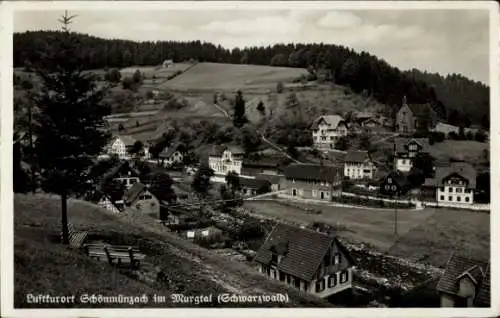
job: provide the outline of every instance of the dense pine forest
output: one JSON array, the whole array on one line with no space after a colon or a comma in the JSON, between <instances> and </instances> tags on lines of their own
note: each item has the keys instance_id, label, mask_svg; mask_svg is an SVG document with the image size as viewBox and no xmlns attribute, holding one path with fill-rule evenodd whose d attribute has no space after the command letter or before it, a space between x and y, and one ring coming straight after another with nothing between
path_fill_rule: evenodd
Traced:
<instances>
[{"instance_id":1,"label":"dense pine forest","mask_svg":"<svg viewBox=\"0 0 500 318\"><path fill-rule=\"evenodd\" d=\"M181 42L172 41L140 42L112 39L105 39L79 34L82 47L80 51L86 64L84 68L93 69L123 67L134 65L158 65L168 58L178 62L192 59L202 62L266 65L307 68L315 75L322 74L324 80L347 86L357 93L368 94L380 102L392 106L395 111L400 105L402 96L406 95L408 103L430 103L440 116L451 124L461 125L481 124L484 128L489 126L489 87L479 82L475 82L460 75L452 74L445 77L416 70L402 71L382 60L365 52L356 52L344 46L328 44L280 44L264 47L252 47L228 49L209 43L199 41ZM40 52L56 48L51 47L51 37L60 36L58 31L32 31L14 34L14 67L28 67L37 59Z\"/></svg>"}]
</instances>

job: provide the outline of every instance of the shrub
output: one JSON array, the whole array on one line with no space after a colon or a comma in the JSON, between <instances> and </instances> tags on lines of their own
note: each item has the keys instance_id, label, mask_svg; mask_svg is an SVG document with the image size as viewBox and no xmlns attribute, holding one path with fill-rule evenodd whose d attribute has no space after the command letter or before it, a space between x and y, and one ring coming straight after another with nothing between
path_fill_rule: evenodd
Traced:
<instances>
[{"instance_id":1,"label":"shrub","mask_svg":"<svg viewBox=\"0 0 500 318\"><path fill-rule=\"evenodd\" d=\"M474 136L474 139L478 142L485 142L487 137L485 133L482 131L477 131Z\"/></svg>"},{"instance_id":2,"label":"shrub","mask_svg":"<svg viewBox=\"0 0 500 318\"><path fill-rule=\"evenodd\" d=\"M284 86L282 82L278 82L276 89L279 94L283 92L284 88Z\"/></svg>"}]
</instances>

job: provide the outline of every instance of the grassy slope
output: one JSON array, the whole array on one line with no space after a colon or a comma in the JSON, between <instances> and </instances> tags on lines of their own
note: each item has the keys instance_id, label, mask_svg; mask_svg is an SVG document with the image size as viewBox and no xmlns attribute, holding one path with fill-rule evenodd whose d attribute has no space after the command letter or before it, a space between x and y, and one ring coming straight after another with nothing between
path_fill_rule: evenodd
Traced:
<instances>
[{"instance_id":1,"label":"grassy slope","mask_svg":"<svg viewBox=\"0 0 500 318\"><path fill-rule=\"evenodd\" d=\"M481 143L474 141L460 141L446 140L441 143L437 143L431 146L430 151L431 155L440 160L447 161L451 159L458 160L462 160L470 163L476 166L483 164L486 161L483 158L483 150L489 150L489 143Z\"/></svg>"},{"instance_id":2,"label":"grassy slope","mask_svg":"<svg viewBox=\"0 0 500 318\"><path fill-rule=\"evenodd\" d=\"M164 269L171 285L167 291L164 287L159 290L145 285L115 272L104 263L91 261L84 255L51 242L50 236L59 233L59 199L45 196L15 195L15 202L15 287L16 305L26 306L23 300L26 293L80 294L86 292L90 293L136 295L156 293L166 295L173 291L191 295L232 291L236 288L244 293L275 292L287 292L293 302L289 305L322 306L328 305L318 299L291 290L280 284L270 281L245 264L232 262L165 231L164 227L147 216L126 216L121 218L109 215L93 205L78 201L70 201L69 210L69 220L78 230L89 230L91 235L107 237L110 242L117 244L137 245L147 256L146 260Z\"/></svg>"},{"instance_id":3,"label":"grassy slope","mask_svg":"<svg viewBox=\"0 0 500 318\"><path fill-rule=\"evenodd\" d=\"M471 257L484 258L489 256L489 230L490 214L460 210L446 209L426 209L418 211L398 210L398 228L399 240L393 235L394 227L394 210L374 210L334 207L318 205L313 207L322 210L322 214L308 214L304 210L308 205L293 203L295 207L272 202L246 202L245 206L252 208L259 214L286 219L297 222L310 223L314 221L320 221L345 228L338 233L349 241L367 243L390 254L427 262L440 267L445 264L453 247L461 248L462 252L469 253Z\"/></svg>"},{"instance_id":4,"label":"grassy slope","mask_svg":"<svg viewBox=\"0 0 500 318\"><path fill-rule=\"evenodd\" d=\"M288 82L307 72L307 70L295 68L277 67L250 65L227 64L219 63L199 63L188 71L170 81L165 83L158 88L163 89L194 90L230 90L250 88L275 88L278 81Z\"/></svg>"}]
</instances>

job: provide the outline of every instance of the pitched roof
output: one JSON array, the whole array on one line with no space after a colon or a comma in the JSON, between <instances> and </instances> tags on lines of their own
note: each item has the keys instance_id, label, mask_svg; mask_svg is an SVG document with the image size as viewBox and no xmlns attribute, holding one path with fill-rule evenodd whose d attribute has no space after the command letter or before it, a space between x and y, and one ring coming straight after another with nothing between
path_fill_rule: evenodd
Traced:
<instances>
[{"instance_id":1,"label":"pitched roof","mask_svg":"<svg viewBox=\"0 0 500 318\"><path fill-rule=\"evenodd\" d=\"M407 152L407 150L406 146L412 141L414 141L422 147L422 151L428 151L429 146L430 148L429 139L427 138L405 138L399 137L394 139L395 151L397 153L403 152Z\"/></svg>"},{"instance_id":2,"label":"pitched roof","mask_svg":"<svg viewBox=\"0 0 500 318\"><path fill-rule=\"evenodd\" d=\"M449 165L450 166L442 167L437 167L435 175L436 185L442 185L444 179L453 174L457 174L468 180L469 184L468 183L468 188L474 189L476 186L476 181L477 173L473 166L467 163L463 162L456 162Z\"/></svg>"},{"instance_id":3,"label":"pitched roof","mask_svg":"<svg viewBox=\"0 0 500 318\"><path fill-rule=\"evenodd\" d=\"M323 115L316 119L314 123L312 128L315 129L318 127L320 121L323 120L327 123L326 124L330 126L330 128L335 129L339 124L340 123L344 121L344 120L341 116L337 115Z\"/></svg>"},{"instance_id":4,"label":"pitched roof","mask_svg":"<svg viewBox=\"0 0 500 318\"><path fill-rule=\"evenodd\" d=\"M269 186L270 184L270 182L266 180L262 179L252 178L244 178L240 177L239 180L241 187L253 189L260 189L267 185Z\"/></svg>"},{"instance_id":5,"label":"pitched roof","mask_svg":"<svg viewBox=\"0 0 500 318\"><path fill-rule=\"evenodd\" d=\"M123 198L125 203L130 203L134 202L141 193L147 188L146 185L143 184L139 182L136 182L131 188L126 191Z\"/></svg>"},{"instance_id":6,"label":"pitched roof","mask_svg":"<svg viewBox=\"0 0 500 318\"><path fill-rule=\"evenodd\" d=\"M270 182L272 184L279 184L283 178L283 176L281 175L274 175L258 174L257 176L256 174L256 179L266 180Z\"/></svg>"},{"instance_id":7,"label":"pitched roof","mask_svg":"<svg viewBox=\"0 0 500 318\"><path fill-rule=\"evenodd\" d=\"M158 156L161 158L167 159L171 157L176 151L178 151L179 146L177 145L173 145L175 146L168 147L163 150Z\"/></svg>"},{"instance_id":8,"label":"pitched roof","mask_svg":"<svg viewBox=\"0 0 500 318\"><path fill-rule=\"evenodd\" d=\"M111 168L103 175L102 181L103 183L106 179L114 177L120 170L125 169L129 169L135 176L139 176L140 173L130 165L130 163L126 161L121 161L120 163L115 166Z\"/></svg>"},{"instance_id":9,"label":"pitched roof","mask_svg":"<svg viewBox=\"0 0 500 318\"><path fill-rule=\"evenodd\" d=\"M272 248L278 252L285 254L280 262L277 266L279 270L310 282L313 278L328 250L335 242L347 258L349 266L355 265L348 252L339 241L335 237L307 229L299 228L284 224L278 223L273 229L266 240L257 253L255 260L260 263L269 264L272 259Z\"/></svg>"},{"instance_id":10,"label":"pitched roof","mask_svg":"<svg viewBox=\"0 0 500 318\"><path fill-rule=\"evenodd\" d=\"M298 179L301 180L308 180L323 181L332 182L337 180L337 175L340 175L341 178L343 174L343 169L336 166L329 165L309 164L291 164L284 169L284 174L286 178Z\"/></svg>"},{"instance_id":11,"label":"pitched roof","mask_svg":"<svg viewBox=\"0 0 500 318\"><path fill-rule=\"evenodd\" d=\"M476 296L475 301L476 305L489 307L491 300L490 291L491 293L491 288L490 283L491 285L490 270L491 272L489 263L485 271L485 275L482 281L479 291Z\"/></svg>"},{"instance_id":12,"label":"pitched roof","mask_svg":"<svg viewBox=\"0 0 500 318\"><path fill-rule=\"evenodd\" d=\"M121 136L117 136L125 145L126 146L132 146L134 145L136 141L132 136L128 135L119 135Z\"/></svg>"},{"instance_id":13,"label":"pitched roof","mask_svg":"<svg viewBox=\"0 0 500 318\"><path fill-rule=\"evenodd\" d=\"M427 104L409 104L408 106L414 116L421 116L426 114L426 113L430 115L432 119L433 118L436 118L434 117L438 115L436 113L430 104L426 103Z\"/></svg>"},{"instance_id":14,"label":"pitched roof","mask_svg":"<svg viewBox=\"0 0 500 318\"><path fill-rule=\"evenodd\" d=\"M232 155L242 155L245 153L243 149L241 147L233 145L226 146L224 145L214 145L212 148L211 153L210 151L209 156L213 156L218 157L222 156L222 155L225 150L229 150L230 151Z\"/></svg>"},{"instance_id":15,"label":"pitched roof","mask_svg":"<svg viewBox=\"0 0 500 318\"><path fill-rule=\"evenodd\" d=\"M353 114L353 117L358 120L365 120L369 118L375 117L375 115L373 113L369 112L357 112Z\"/></svg>"},{"instance_id":16,"label":"pitched roof","mask_svg":"<svg viewBox=\"0 0 500 318\"><path fill-rule=\"evenodd\" d=\"M350 163L352 162L357 163L361 163L370 158L367 151L353 150L349 150L346 155L345 160L346 163Z\"/></svg>"},{"instance_id":17,"label":"pitched roof","mask_svg":"<svg viewBox=\"0 0 500 318\"><path fill-rule=\"evenodd\" d=\"M392 171L387 174L383 177L383 181L390 177L391 178L401 187L403 187L408 184L408 180L406 175L402 172L398 170L394 171Z\"/></svg>"},{"instance_id":18,"label":"pitched roof","mask_svg":"<svg viewBox=\"0 0 500 318\"><path fill-rule=\"evenodd\" d=\"M264 156L257 159L244 159L242 165L244 167L270 167L275 168L289 161L288 158L281 156Z\"/></svg>"},{"instance_id":19,"label":"pitched roof","mask_svg":"<svg viewBox=\"0 0 500 318\"><path fill-rule=\"evenodd\" d=\"M465 256L453 253L448 260L445 270L437 285L437 291L455 295L458 293L460 278L465 275L469 275L477 281L476 285L479 289L476 300L482 303L490 302L489 298L490 294L489 287L490 287L489 274L489 264L483 261L475 260Z\"/></svg>"},{"instance_id":20,"label":"pitched roof","mask_svg":"<svg viewBox=\"0 0 500 318\"><path fill-rule=\"evenodd\" d=\"M117 201L119 200L114 200L111 196L105 193L101 190L97 190L93 192L88 196L85 199L96 204L103 198L105 198L109 200L113 206L119 210L119 211L123 211L123 204L118 204Z\"/></svg>"}]
</instances>

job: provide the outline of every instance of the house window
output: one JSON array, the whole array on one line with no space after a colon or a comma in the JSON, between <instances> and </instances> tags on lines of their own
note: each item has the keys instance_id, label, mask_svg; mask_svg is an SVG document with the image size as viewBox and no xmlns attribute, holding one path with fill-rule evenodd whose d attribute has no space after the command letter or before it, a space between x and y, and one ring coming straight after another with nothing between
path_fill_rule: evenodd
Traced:
<instances>
[{"instance_id":1,"label":"house window","mask_svg":"<svg viewBox=\"0 0 500 318\"><path fill-rule=\"evenodd\" d=\"M141 205L139 204L137 204L136 207L139 211L141 209Z\"/></svg>"},{"instance_id":2,"label":"house window","mask_svg":"<svg viewBox=\"0 0 500 318\"><path fill-rule=\"evenodd\" d=\"M471 201L470 200L469 197L466 197L465 200L467 202Z\"/></svg>"},{"instance_id":3,"label":"house window","mask_svg":"<svg viewBox=\"0 0 500 318\"><path fill-rule=\"evenodd\" d=\"M393 184L391 188L394 192L396 190L396 186L394 185Z\"/></svg>"},{"instance_id":4,"label":"house window","mask_svg":"<svg viewBox=\"0 0 500 318\"><path fill-rule=\"evenodd\" d=\"M460 202L461 201L461 197L459 196L457 196L457 201Z\"/></svg>"},{"instance_id":5,"label":"house window","mask_svg":"<svg viewBox=\"0 0 500 318\"><path fill-rule=\"evenodd\" d=\"M336 286L337 284L337 276L336 274L332 274L328 279L328 288L331 288Z\"/></svg>"},{"instance_id":6,"label":"house window","mask_svg":"<svg viewBox=\"0 0 500 318\"><path fill-rule=\"evenodd\" d=\"M292 196L296 196L297 194L297 193L296 189L292 189Z\"/></svg>"},{"instance_id":7,"label":"house window","mask_svg":"<svg viewBox=\"0 0 500 318\"><path fill-rule=\"evenodd\" d=\"M320 279L322 280L318 280L316 283L315 289L316 293L322 292L325 288L325 283L324 279Z\"/></svg>"},{"instance_id":8,"label":"house window","mask_svg":"<svg viewBox=\"0 0 500 318\"><path fill-rule=\"evenodd\" d=\"M392 183L392 178L388 178L387 181L388 183Z\"/></svg>"},{"instance_id":9,"label":"house window","mask_svg":"<svg viewBox=\"0 0 500 318\"><path fill-rule=\"evenodd\" d=\"M451 187L449 187L448 190L450 193L453 192L453 188Z\"/></svg>"},{"instance_id":10,"label":"house window","mask_svg":"<svg viewBox=\"0 0 500 318\"><path fill-rule=\"evenodd\" d=\"M452 198L452 196L449 196L448 199L448 201L453 201Z\"/></svg>"},{"instance_id":11,"label":"house window","mask_svg":"<svg viewBox=\"0 0 500 318\"><path fill-rule=\"evenodd\" d=\"M444 200L444 196L442 194L440 197L440 200L444 201L442 200Z\"/></svg>"},{"instance_id":12,"label":"house window","mask_svg":"<svg viewBox=\"0 0 500 318\"><path fill-rule=\"evenodd\" d=\"M334 260L333 264L340 264L341 257L340 253L335 253L334 256Z\"/></svg>"},{"instance_id":13,"label":"house window","mask_svg":"<svg viewBox=\"0 0 500 318\"><path fill-rule=\"evenodd\" d=\"M343 271L342 273L341 271L340 278L340 282L341 284L347 282L349 277L349 272L347 271Z\"/></svg>"},{"instance_id":14,"label":"house window","mask_svg":"<svg viewBox=\"0 0 500 318\"><path fill-rule=\"evenodd\" d=\"M458 193L462 193L462 188L457 188L456 191Z\"/></svg>"}]
</instances>

